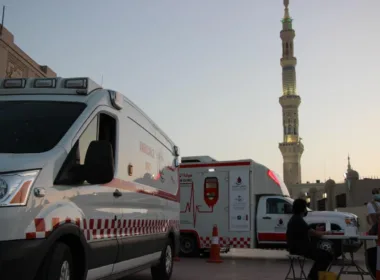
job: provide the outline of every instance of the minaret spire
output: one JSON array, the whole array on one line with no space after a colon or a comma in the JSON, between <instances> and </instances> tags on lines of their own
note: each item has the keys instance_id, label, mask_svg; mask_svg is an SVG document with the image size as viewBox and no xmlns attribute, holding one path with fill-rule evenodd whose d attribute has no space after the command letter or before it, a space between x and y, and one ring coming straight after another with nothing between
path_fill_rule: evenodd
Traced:
<instances>
[{"instance_id":1,"label":"minaret spire","mask_svg":"<svg viewBox=\"0 0 380 280\"><path fill-rule=\"evenodd\" d=\"M350 161L350 156L348 153L348 156L347 161L348 159L347 171L353 170L352 169Z\"/></svg>"},{"instance_id":2,"label":"minaret spire","mask_svg":"<svg viewBox=\"0 0 380 280\"><path fill-rule=\"evenodd\" d=\"M297 63L297 59L294 55L294 44L295 32L291 25L293 20L290 16L289 11L289 0L283 0L284 6L284 16L282 20L282 28L280 35L282 42L282 57L280 61L282 69L282 95L279 99L280 105L282 106L283 120L283 142L279 144L279 148L282 154L284 162L283 165L283 175L285 184L292 185L301 183L301 157L304 151L304 147L299 136L299 123L298 108L301 102L301 97L297 94L296 77L296 72L295 68Z\"/></svg>"},{"instance_id":3,"label":"minaret spire","mask_svg":"<svg viewBox=\"0 0 380 280\"><path fill-rule=\"evenodd\" d=\"M285 11L284 15L284 19L286 19L290 18L288 6L289 6L289 0L284 0Z\"/></svg>"}]
</instances>

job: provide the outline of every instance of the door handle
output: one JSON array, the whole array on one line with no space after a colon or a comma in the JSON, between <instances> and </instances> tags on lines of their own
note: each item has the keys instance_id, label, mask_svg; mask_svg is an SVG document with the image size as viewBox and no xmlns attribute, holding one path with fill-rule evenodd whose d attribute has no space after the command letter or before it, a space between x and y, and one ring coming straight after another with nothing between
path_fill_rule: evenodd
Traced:
<instances>
[{"instance_id":1,"label":"door handle","mask_svg":"<svg viewBox=\"0 0 380 280\"><path fill-rule=\"evenodd\" d=\"M264 219L273 219L270 217L266 216L264 217L262 218Z\"/></svg>"},{"instance_id":2,"label":"door handle","mask_svg":"<svg viewBox=\"0 0 380 280\"><path fill-rule=\"evenodd\" d=\"M113 192L113 196L117 198L117 197L121 197L122 195L122 193L117 189Z\"/></svg>"}]
</instances>

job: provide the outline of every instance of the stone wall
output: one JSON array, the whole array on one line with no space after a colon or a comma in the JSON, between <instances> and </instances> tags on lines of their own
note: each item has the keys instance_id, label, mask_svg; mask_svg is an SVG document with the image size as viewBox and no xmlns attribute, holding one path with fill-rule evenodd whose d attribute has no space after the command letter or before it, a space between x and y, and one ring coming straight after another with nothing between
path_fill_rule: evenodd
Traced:
<instances>
[{"instance_id":1,"label":"stone wall","mask_svg":"<svg viewBox=\"0 0 380 280\"><path fill-rule=\"evenodd\" d=\"M36 62L17 46L14 42L14 38L13 34L8 31L4 26L2 32L0 39L0 78L5 78L34 77L57 77L56 73L46 65L40 65Z\"/></svg>"}]
</instances>

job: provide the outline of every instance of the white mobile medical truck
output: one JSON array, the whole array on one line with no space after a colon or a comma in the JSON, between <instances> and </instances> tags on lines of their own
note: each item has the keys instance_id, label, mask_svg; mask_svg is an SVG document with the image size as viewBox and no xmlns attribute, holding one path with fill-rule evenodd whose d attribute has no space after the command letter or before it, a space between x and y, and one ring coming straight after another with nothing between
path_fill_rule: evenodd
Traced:
<instances>
[{"instance_id":1,"label":"white mobile medical truck","mask_svg":"<svg viewBox=\"0 0 380 280\"><path fill-rule=\"evenodd\" d=\"M120 93L103 88L88 78L21 78L0 80L0 280L50 280L117 279L149 267L154 280L168 280L172 276L173 258L179 249L179 216L180 212L178 174L179 150L163 131L135 105Z\"/></svg>"},{"instance_id":2,"label":"white mobile medical truck","mask_svg":"<svg viewBox=\"0 0 380 280\"><path fill-rule=\"evenodd\" d=\"M218 226L221 249L226 252L231 248L286 248L286 227L290 218L293 200L289 196L289 191L279 175L266 167L252 160L222 161L217 161L207 155L198 157L182 157L180 168L181 217L180 221L181 243L181 254L187 256L195 256L208 251L211 245L211 234L214 223ZM357 227L357 216L352 214L330 211L313 211L309 210L305 220L313 227L329 222L332 231L344 232L347 227ZM340 250L340 246L336 246L338 251Z\"/></svg>"}]
</instances>

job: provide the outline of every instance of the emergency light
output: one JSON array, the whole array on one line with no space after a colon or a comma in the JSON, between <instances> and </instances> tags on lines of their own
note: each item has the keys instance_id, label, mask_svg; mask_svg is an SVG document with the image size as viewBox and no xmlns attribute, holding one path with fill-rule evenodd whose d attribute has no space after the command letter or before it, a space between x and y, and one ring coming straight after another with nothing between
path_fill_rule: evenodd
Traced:
<instances>
[{"instance_id":1,"label":"emergency light","mask_svg":"<svg viewBox=\"0 0 380 280\"><path fill-rule=\"evenodd\" d=\"M3 88L24 88L26 84L26 79L5 79L3 83Z\"/></svg>"},{"instance_id":2,"label":"emergency light","mask_svg":"<svg viewBox=\"0 0 380 280\"><path fill-rule=\"evenodd\" d=\"M65 82L64 86L65 88L76 89L87 89L88 82L87 78L75 78L73 79L66 79Z\"/></svg>"},{"instance_id":3,"label":"emergency light","mask_svg":"<svg viewBox=\"0 0 380 280\"><path fill-rule=\"evenodd\" d=\"M34 88L55 88L56 86L56 79L54 78L47 78L43 79L36 79L34 82Z\"/></svg>"}]
</instances>

